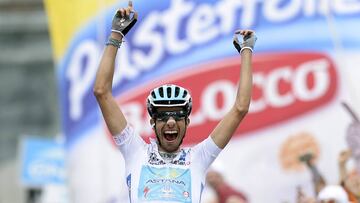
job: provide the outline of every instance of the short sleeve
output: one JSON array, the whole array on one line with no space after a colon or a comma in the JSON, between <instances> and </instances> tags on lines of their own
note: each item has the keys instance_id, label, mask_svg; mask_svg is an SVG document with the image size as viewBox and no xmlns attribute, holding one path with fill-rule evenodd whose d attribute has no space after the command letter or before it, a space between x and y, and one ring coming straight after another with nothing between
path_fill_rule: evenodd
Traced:
<instances>
[{"instance_id":1,"label":"short sleeve","mask_svg":"<svg viewBox=\"0 0 360 203\"><path fill-rule=\"evenodd\" d=\"M113 136L113 139L115 143L123 155L125 159L130 158L130 156L134 154L135 150L144 148L146 146L146 142L134 131L133 127L132 127L128 124L124 129L122 132L117 135Z\"/></svg>"},{"instance_id":2,"label":"short sleeve","mask_svg":"<svg viewBox=\"0 0 360 203\"><path fill-rule=\"evenodd\" d=\"M196 164L197 163L201 163L202 169L203 170L205 171L211 164L216 158L222 150L222 149L218 147L210 136L209 137L197 145L193 148L193 158Z\"/></svg>"}]
</instances>

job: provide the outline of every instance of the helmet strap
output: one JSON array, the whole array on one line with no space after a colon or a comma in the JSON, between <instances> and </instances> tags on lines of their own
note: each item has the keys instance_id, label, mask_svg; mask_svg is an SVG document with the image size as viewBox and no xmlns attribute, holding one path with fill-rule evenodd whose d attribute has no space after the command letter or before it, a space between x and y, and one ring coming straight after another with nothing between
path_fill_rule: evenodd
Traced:
<instances>
[{"instance_id":1,"label":"helmet strap","mask_svg":"<svg viewBox=\"0 0 360 203\"><path fill-rule=\"evenodd\" d=\"M153 128L155 132L156 137L158 142L158 145L161 146L161 143L160 138L157 132L156 125L156 121L154 121Z\"/></svg>"}]
</instances>

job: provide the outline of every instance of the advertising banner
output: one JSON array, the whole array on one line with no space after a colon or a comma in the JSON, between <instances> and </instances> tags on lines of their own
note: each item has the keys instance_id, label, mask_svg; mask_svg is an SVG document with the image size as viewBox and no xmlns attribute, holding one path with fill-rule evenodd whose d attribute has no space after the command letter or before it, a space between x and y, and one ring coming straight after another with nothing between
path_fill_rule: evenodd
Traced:
<instances>
[{"instance_id":1,"label":"advertising banner","mask_svg":"<svg viewBox=\"0 0 360 203\"><path fill-rule=\"evenodd\" d=\"M49 139L30 137L22 138L21 147L21 183L28 187L40 187L48 185L63 185L65 182L65 176L64 153L64 147L63 143L55 140Z\"/></svg>"},{"instance_id":2,"label":"advertising banner","mask_svg":"<svg viewBox=\"0 0 360 203\"><path fill-rule=\"evenodd\" d=\"M258 37L253 56L253 92L250 111L219 158L225 166L225 176L232 185L245 193L250 202L258 203L269 202L295 202L296 188L301 185L308 194L313 195L310 173L298 159L304 153L313 153L316 164L328 183L338 183L337 157L340 150L346 148L345 132L352 119L340 105L343 100L359 110L359 88L360 36L359 20L360 14L360 1L298 0L160 0L151 1L133 0L134 8L139 14L138 22L127 35L118 53L113 84L113 93L127 119L146 141L153 135L146 109L145 100L150 90L161 84L174 83L188 88L193 96L193 111L184 144L188 146L194 145L207 137L233 104L239 77L241 59L232 44L233 32L238 29L254 29ZM124 163L121 155L113 145L93 94L93 86L98 65L110 30L112 18L117 8L128 6L126 1L72 1L73 3L51 0L45 0L56 62L62 118L62 130L66 138L70 191L75 202L124 202L127 197L124 176Z\"/></svg>"}]
</instances>

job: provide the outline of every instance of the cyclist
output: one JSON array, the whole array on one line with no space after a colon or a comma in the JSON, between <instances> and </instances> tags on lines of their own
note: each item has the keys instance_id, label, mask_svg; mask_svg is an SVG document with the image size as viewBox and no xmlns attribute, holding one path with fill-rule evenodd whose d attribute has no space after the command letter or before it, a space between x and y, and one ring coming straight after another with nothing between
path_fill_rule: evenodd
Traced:
<instances>
[{"instance_id":1,"label":"cyclist","mask_svg":"<svg viewBox=\"0 0 360 203\"><path fill-rule=\"evenodd\" d=\"M200 202L201 194L205 181L206 170L229 141L240 123L248 111L251 97L252 77L252 52L256 39L255 32L248 30L239 30L235 32L233 44L241 56L241 71L236 100L232 108L220 122L207 139L191 148L180 148L190 121L189 117L192 107L192 99L189 91L179 86L171 84L160 86L151 91L147 99L147 109L151 118L150 122L156 135L156 140L151 140L151 144L146 144L140 136L136 134L127 121L117 104L112 94L112 84L116 54L123 38L136 23L138 14L133 8L132 2L130 0L128 7L119 9L112 20L112 31L101 59L98 70L94 87L94 93L103 115L106 124L125 160L126 178L131 202ZM240 43L237 36L243 35L244 42Z\"/></svg>"}]
</instances>

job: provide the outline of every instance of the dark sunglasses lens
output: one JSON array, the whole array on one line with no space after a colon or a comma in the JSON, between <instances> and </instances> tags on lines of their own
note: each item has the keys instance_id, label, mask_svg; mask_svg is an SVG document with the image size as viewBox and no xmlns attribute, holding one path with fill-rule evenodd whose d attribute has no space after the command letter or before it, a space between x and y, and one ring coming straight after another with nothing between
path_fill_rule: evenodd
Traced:
<instances>
[{"instance_id":1,"label":"dark sunglasses lens","mask_svg":"<svg viewBox=\"0 0 360 203\"><path fill-rule=\"evenodd\" d=\"M171 117L164 115L158 115L157 118L157 120L165 122Z\"/></svg>"},{"instance_id":2,"label":"dark sunglasses lens","mask_svg":"<svg viewBox=\"0 0 360 203\"><path fill-rule=\"evenodd\" d=\"M162 112L158 113L156 117L158 118L156 119L164 122L168 121L171 116L172 118L173 116L174 120L179 121L183 119L184 117L185 119L185 114L181 111L179 112Z\"/></svg>"}]
</instances>

